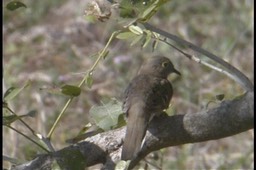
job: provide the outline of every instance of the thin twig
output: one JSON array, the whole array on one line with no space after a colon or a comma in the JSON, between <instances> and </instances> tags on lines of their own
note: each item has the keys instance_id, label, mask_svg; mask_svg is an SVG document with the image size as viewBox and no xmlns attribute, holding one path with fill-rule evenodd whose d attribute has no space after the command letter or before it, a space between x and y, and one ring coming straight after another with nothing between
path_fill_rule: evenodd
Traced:
<instances>
[{"instance_id":1,"label":"thin twig","mask_svg":"<svg viewBox=\"0 0 256 170\"><path fill-rule=\"evenodd\" d=\"M6 107L10 112L16 116L17 116L18 120L20 120L31 132L31 133L37 137L37 136L35 132L27 123L22 120L20 116L19 116L13 111L8 107Z\"/></svg>"},{"instance_id":2,"label":"thin twig","mask_svg":"<svg viewBox=\"0 0 256 170\"><path fill-rule=\"evenodd\" d=\"M50 152L38 143L32 139L28 137L28 136L17 130L9 125L7 125L7 127L13 130L19 134L23 136L38 146L48 153L50 153Z\"/></svg>"}]
</instances>

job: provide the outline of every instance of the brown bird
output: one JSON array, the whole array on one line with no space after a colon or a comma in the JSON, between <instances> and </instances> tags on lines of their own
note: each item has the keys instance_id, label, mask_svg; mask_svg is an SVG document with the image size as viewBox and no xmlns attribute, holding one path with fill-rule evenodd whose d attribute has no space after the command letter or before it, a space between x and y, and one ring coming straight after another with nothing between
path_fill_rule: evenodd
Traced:
<instances>
[{"instance_id":1,"label":"brown bird","mask_svg":"<svg viewBox=\"0 0 256 170\"><path fill-rule=\"evenodd\" d=\"M163 110L168 108L171 99L173 94L173 89L171 83L166 79L170 73L175 73L180 75L180 72L175 69L172 63L168 58L161 56L157 56L149 59L143 64L140 70L138 75L132 80L124 92L124 96L123 109L126 115L127 119L127 126L126 133L122 150L121 160L131 160L137 154L141 147L142 141L145 135L147 128L148 124L152 119L155 115L161 113Z\"/></svg>"}]
</instances>

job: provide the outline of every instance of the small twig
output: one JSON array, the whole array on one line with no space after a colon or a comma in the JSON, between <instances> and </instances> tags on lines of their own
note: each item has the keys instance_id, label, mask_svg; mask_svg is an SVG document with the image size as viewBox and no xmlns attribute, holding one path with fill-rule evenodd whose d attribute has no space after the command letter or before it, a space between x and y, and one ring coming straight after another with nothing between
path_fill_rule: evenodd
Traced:
<instances>
[{"instance_id":1,"label":"small twig","mask_svg":"<svg viewBox=\"0 0 256 170\"><path fill-rule=\"evenodd\" d=\"M18 119L31 131L31 133L37 137L37 135L36 135L34 130L25 122L22 120L20 116L19 116L13 111L8 107L6 107L8 110L9 111L16 116L17 116Z\"/></svg>"},{"instance_id":2,"label":"small twig","mask_svg":"<svg viewBox=\"0 0 256 170\"><path fill-rule=\"evenodd\" d=\"M28 136L17 130L9 125L6 125L7 127L13 130L19 134L23 136L38 146L48 153L50 153L50 152L38 143L32 139L28 137Z\"/></svg>"},{"instance_id":3,"label":"small twig","mask_svg":"<svg viewBox=\"0 0 256 170\"><path fill-rule=\"evenodd\" d=\"M20 116L19 116L7 106L6 108L13 114L16 116L17 116L18 120L19 120L30 130L33 135L44 142L45 142L45 143L51 151L54 151L53 148L49 142L47 142L44 140L43 139L41 136L41 134L36 134L36 133L27 123L22 120ZM24 136L24 134L15 129L15 131L20 134ZM14 130L14 128L10 127L12 126L7 126L10 128ZM30 138L25 135L26 138L29 139L30 139ZM31 138L32 142L35 142L32 140ZM42 146L39 144L38 144L38 145Z\"/></svg>"},{"instance_id":4,"label":"small twig","mask_svg":"<svg viewBox=\"0 0 256 170\"><path fill-rule=\"evenodd\" d=\"M53 133L53 132L55 129L57 125L60 120L60 119L64 113L67 109L69 105L73 99L73 97L71 97L67 102L60 113L53 125L50 131L47 136L48 139L50 139Z\"/></svg>"},{"instance_id":5,"label":"small twig","mask_svg":"<svg viewBox=\"0 0 256 170\"><path fill-rule=\"evenodd\" d=\"M102 51L100 53L97 59L93 65L89 70L88 74L92 74L92 73L98 64L99 62L102 58L107 50L108 47L115 36L115 35L119 33L121 31L116 31L112 33L106 45ZM84 83L86 80L88 75L87 75L85 76L84 76L83 80L80 82L79 87L81 87Z\"/></svg>"}]
</instances>

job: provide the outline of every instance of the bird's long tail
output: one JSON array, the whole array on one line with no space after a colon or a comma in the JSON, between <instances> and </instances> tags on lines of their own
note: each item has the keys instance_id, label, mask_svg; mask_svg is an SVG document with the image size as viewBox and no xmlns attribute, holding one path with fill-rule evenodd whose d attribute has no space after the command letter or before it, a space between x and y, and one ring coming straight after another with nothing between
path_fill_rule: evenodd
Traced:
<instances>
[{"instance_id":1,"label":"bird's long tail","mask_svg":"<svg viewBox=\"0 0 256 170\"><path fill-rule=\"evenodd\" d=\"M128 113L128 117L126 133L124 143L123 145L121 159L124 160L131 160L138 152L141 148L142 141L145 135L147 128L148 122L148 118L149 116L145 112L143 108L139 103L136 103L129 109Z\"/></svg>"}]
</instances>

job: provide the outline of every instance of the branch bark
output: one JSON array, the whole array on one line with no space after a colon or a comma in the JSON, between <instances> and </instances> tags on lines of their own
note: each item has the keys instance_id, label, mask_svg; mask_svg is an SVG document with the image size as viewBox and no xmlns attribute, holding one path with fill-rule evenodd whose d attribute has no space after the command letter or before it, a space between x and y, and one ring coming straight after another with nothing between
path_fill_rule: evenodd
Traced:
<instances>
[{"instance_id":1,"label":"branch bark","mask_svg":"<svg viewBox=\"0 0 256 170\"><path fill-rule=\"evenodd\" d=\"M162 148L189 143L203 142L209 140L215 140L237 134L248 130L254 127L254 92L248 92L230 101L227 100L220 103L217 107L201 111L197 113L171 116L164 114L158 117L154 118L149 126L144 145L137 157L132 160L129 168L133 168L137 163L149 153ZM75 165L80 169L101 163L103 164L102 169L114 169L115 165L120 159L122 144L122 140L125 134L125 127L98 134L73 145L69 146L51 154L40 155L31 161L12 168L12 170L49 169L57 162L59 166L64 169L70 169ZM80 166L78 166L78 161Z\"/></svg>"}]
</instances>

